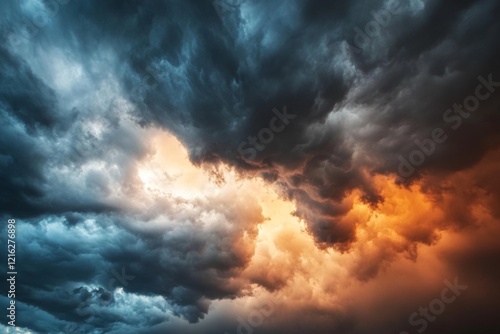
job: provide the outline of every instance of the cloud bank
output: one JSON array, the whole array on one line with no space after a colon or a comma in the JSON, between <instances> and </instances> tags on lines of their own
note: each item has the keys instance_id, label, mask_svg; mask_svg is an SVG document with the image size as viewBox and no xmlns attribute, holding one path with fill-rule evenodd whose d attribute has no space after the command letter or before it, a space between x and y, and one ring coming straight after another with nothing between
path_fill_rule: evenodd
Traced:
<instances>
[{"instance_id":1,"label":"cloud bank","mask_svg":"<svg viewBox=\"0 0 500 334\"><path fill-rule=\"evenodd\" d=\"M407 317L440 294L445 279L461 278L470 288L426 329L428 333L482 331L495 333L493 312L498 306L495 263L500 251L493 237L498 232L500 185L498 181L500 49L498 44L500 4L492 0L457 1L452 4L442 1L233 1L221 11L210 1L48 1L8 2L1 4L0 91L0 216L19 220L19 263L26 265L19 277L19 326L35 333L83 332L88 333L204 333L237 332L240 322L262 306L262 300L272 299L276 309L255 330L263 333L326 332L353 333L415 331ZM436 129L442 129L441 142L434 141L432 153L426 154ZM410 175L401 175L401 157L414 168ZM241 142L254 153L242 155ZM283 118L284 110L295 117Z\"/></svg>"}]
</instances>

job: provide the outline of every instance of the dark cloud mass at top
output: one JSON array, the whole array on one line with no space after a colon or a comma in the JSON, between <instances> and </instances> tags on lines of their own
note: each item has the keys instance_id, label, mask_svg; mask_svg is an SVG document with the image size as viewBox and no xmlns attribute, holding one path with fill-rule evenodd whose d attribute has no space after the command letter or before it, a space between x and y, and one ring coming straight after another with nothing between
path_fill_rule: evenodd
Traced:
<instances>
[{"instance_id":1,"label":"dark cloud mass at top","mask_svg":"<svg viewBox=\"0 0 500 334\"><path fill-rule=\"evenodd\" d=\"M475 87L477 75L497 77L499 48L496 38L499 28L494 16L499 5L492 1L459 1L451 6L444 2L425 3L416 1L398 3L370 2L280 2L246 1L220 19L210 1L159 2L154 5L137 2L112 2L76 4L66 7L60 19L62 34L59 46L72 49L82 57L100 45L111 45L119 60L113 64L125 91L131 97L137 119L141 124L160 125L172 131L186 144L194 161L225 161L245 169L276 175L292 198L300 197L298 214L307 219L310 228L321 241L333 235L333 242L347 243L353 238L354 226L342 229L336 225L336 217L344 212L337 203L351 190L358 188L365 194L366 200L374 204L382 200L361 172L396 173L399 155L411 151L414 139L429 137L431 130L443 124L442 113L454 103L460 103ZM489 147L481 142L484 135L483 122L498 124L494 111L497 101L486 101L473 124L468 125L468 142L478 142L468 150L458 138L452 138L443 145L439 157L432 157L422 169L455 170L476 162ZM237 144L269 125L273 109L284 107L298 117L252 161L246 161L237 150ZM398 10L361 54L354 51L355 27L363 27L373 18L370 12L393 7ZM493 136L499 129L492 125L488 130ZM460 159L452 158L460 150ZM230 20L235 14L240 20Z\"/></svg>"},{"instance_id":2,"label":"dark cloud mass at top","mask_svg":"<svg viewBox=\"0 0 500 334\"><path fill-rule=\"evenodd\" d=\"M243 0L220 17L211 1L59 1L55 15L49 14L54 1L30 1L0 3L2 40L0 48L0 215L24 219L23 249L18 258L28 266L18 285L23 291L18 314L36 314L20 324L40 333L60 333L67 324L84 322L79 314L66 312L91 299L97 316L82 327L87 333L154 333L152 328L166 320L162 311L194 323L206 316L211 300L242 296L245 284L238 276L252 257L246 235L255 235L258 224L265 220L257 204L234 191L234 207L225 206L232 197L214 194L204 202L165 201L166 212L157 204L146 201L136 208L128 198L137 186L137 161L152 154L143 137L145 129L164 129L175 135L185 146L196 165L225 163L243 174L260 177L279 186L284 197L296 202L296 215L304 220L319 247L347 252L356 238L356 225L340 221L352 206L346 199L353 191L359 191L364 201L375 207L385 200L373 183L373 175L398 176L399 155L407 156L416 147L414 141L429 138L436 127L445 128L448 138L403 185L408 185L420 178L467 169L498 148L500 98L494 92L455 132L443 119L443 113L475 92L479 75L500 83L500 3L494 0L458 1L281 1ZM252 160L238 152L238 145L270 124L274 109L284 110L297 116ZM375 12L391 8L395 10L384 27L361 48L356 43L356 26L363 31ZM104 302L110 272L124 269L135 278L124 288L125 298ZM217 228L201 236L199 217L214 215ZM182 222L182 230L156 227L158 222ZM47 20L42 27L33 26L33 17ZM348 334L350 320L337 326ZM172 322L172 331L182 332L182 324ZM215 325L202 332L215 334ZM420 237L428 244L431 236ZM223 227L236 220L230 229Z\"/></svg>"}]
</instances>

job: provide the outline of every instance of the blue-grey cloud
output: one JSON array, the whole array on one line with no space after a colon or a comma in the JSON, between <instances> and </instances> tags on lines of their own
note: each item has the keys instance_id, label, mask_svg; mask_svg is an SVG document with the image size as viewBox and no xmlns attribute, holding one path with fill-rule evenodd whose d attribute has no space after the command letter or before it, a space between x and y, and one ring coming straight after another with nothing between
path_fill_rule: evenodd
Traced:
<instances>
[{"instance_id":1,"label":"blue-grey cloud","mask_svg":"<svg viewBox=\"0 0 500 334\"><path fill-rule=\"evenodd\" d=\"M373 174L396 175L400 156L415 148L414 139L426 138L435 127L444 127L442 113L475 91L478 75L500 81L499 4L493 0L455 1L452 5L444 1L242 1L229 13L219 16L211 1L41 1L2 2L0 62L0 216L20 217L19 236L25 247L18 257L27 269L20 279L20 314L33 314L19 323L39 333L54 333L75 326L89 333L131 333L186 329L178 321L196 322L208 312L210 301L241 296L245 283L237 280L252 254L240 245L262 220L258 205L251 201L244 213L239 206L227 206L231 199L211 195L209 204L200 200L185 203L165 199L146 213L131 209L126 197L135 192L137 163L152 153L139 129L164 128L185 143L194 164L223 162L244 173L259 176L282 187L283 195L297 202L296 215L304 219L317 242L347 252L356 235L356 225L339 225L339 220L349 209L342 201L352 190L360 190L364 200L374 206L383 200L367 176ZM457 134L450 131L449 138L408 181L430 173L464 170L498 147L498 97L492 94ZM250 161L238 151L238 145L270 124L275 108L282 111L284 106L296 116L271 142ZM357 28L365 31L374 14L394 6L398 10L363 47L356 45ZM210 213L217 206L221 226L200 235L199 215ZM135 278L121 289L108 287L113 272L123 271ZM334 329L355 333L353 320L348 317ZM178 227L149 228L156 221L178 223ZM476 256L489 259L492 255L486 251ZM332 328L318 324L318 333ZM470 261L456 266L471 267Z\"/></svg>"}]
</instances>

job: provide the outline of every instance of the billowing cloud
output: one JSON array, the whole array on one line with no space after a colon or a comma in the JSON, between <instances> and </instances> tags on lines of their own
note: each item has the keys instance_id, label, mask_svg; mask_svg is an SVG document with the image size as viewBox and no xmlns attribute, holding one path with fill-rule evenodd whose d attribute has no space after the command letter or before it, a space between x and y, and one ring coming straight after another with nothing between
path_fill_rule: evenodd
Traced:
<instances>
[{"instance_id":1,"label":"billowing cloud","mask_svg":"<svg viewBox=\"0 0 500 334\"><path fill-rule=\"evenodd\" d=\"M79 332L110 333L204 333L237 332L240 325L264 333L325 332L358 333L415 330L408 318L439 295L445 280L461 279L470 288L428 327L427 333L494 331L493 310L498 308L497 270L495 264L499 251L494 239L499 219L498 148L500 92L499 4L494 0L446 1L241 1L88 1L39 0L1 3L0 92L0 217L18 219L19 261L19 327L37 333Z\"/></svg>"}]
</instances>

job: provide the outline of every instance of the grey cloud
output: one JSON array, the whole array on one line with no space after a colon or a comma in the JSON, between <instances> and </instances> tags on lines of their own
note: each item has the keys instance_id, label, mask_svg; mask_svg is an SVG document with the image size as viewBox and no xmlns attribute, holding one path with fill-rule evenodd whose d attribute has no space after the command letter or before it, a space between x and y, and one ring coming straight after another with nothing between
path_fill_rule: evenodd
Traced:
<instances>
[{"instance_id":1,"label":"grey cloud","mask_svg":"<svg viewBox=\"0 0 500 334\"><path fill-rule=\"evenodd\" d=\"M411 151L414 139L427 137L431 129L442 125L442 112L474 91L477 76L491 74L500 81L498 3L490 0L464 1L412 1L370 43L370 52L356 53L345 44L353 41L355 28L373 19L370 11L384 9L384 2L291 1L285 4L267 1L245 1L226 27L209 1L148 1L101 1L69 2L39 33L15 48L8 41L11 32L26 36L23 18L31 13L19 4L3 3L0 90L0 152L1 214L27 218L33 231L24 261L32 268L22 284L28 292L25 301L52 316L35 328L43 333L44 327L62 325L53 315L72 322L79 318L66 312L63 298L51 288L69 282L82 293L97 294L87 285L105 286L107 276L102 273L103 268L121 270L125 265L137 279L124 289L131 294L167 297L176 313L194 322L207 311L207 300L238 296L241 286L226 286L227 279L235 276L251 256L243 248L233 252L244 230L252 231L258 215L228 236L222 231L215 231L208 240L196 235L192 216L184 228L152 237L138 222L145 223L149 220L134 211L135 222L124 215L122 198L110 198L109 193L121 181L133 188L131 177L135 162L150 153L137 132L124 126L122 114L130 114L141 126L162 127L174 133L188 147L193 163L225 161L248 173L279 184L285 196L298 202L296 214L305 220L318 243L346 251L355 237L355 226L341 226L338 219L350 209L342 201L351 190L360 189L366 202L375 205L383 200L363 173L396 174L399 154ZM458 134L453 135L414 177L430 172L439 173L467 168L497 146L499 98L493 96ZM38 230L43 235L41 219L64 219L66 225L79 228L89 216L107 224L127 227L108 242L81 241L73 235L58 243L35 236ZM66 57L82 64L91 84L83 82L67 96L60 96L36 57L41 51L64 48ZM237 144L269 124L272 109L285 106L298 117L251 163L237 153ZM130 99L114 103L104 90L107 85L96 86L108 76L117 78L118 86L113 93ZM103 90L100 108L92 104L98 95L88 95L84 103L78 100L86 90ZM93 133L88 126L92 120L103 124L103 133ZM81 166L104 161L104 169L86 171ZM119 312L111 317L118 323L127 322ZM96 319L95 327L107 325L102 319ZM46 300L42 300L40 291L49 291ZM145 326L160 321L153 316ZM352 328L351 319L342 329ZM98 231L106 231L106 226L99 225ZM76 304L78 292L70 300ZM44 276L44 281L29 277Z\"/></svg>"}]
</instances>

